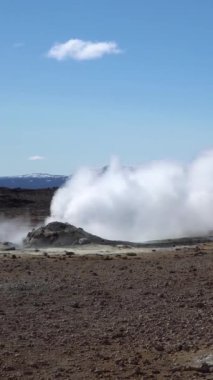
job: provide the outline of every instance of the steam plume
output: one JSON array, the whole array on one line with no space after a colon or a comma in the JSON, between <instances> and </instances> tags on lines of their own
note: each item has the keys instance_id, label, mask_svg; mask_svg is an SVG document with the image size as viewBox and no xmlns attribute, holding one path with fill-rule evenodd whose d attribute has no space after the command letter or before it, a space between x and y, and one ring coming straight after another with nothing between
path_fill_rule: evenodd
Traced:
<instances>
[{"instance_id":1,"label":"steam plume","mask_svg":"<svg viewBox=\"0 0 213 380\"><path fill-rule=\"evenodd\" d=\"M0 242L7 242L5 241L11 242L17 244L21 244L23 240L26 236L30 229L30 224L25 220L21 218L12 218L14 219L1 218L0 221Z\"/></svg>"},{"instance_id":2,"label":"steam plume","mask_svg":"<svg viewBox=\"0 0 213 380\"><path fill-rule=\"evenodd\" d=\"M207 233L213 226L213 150L203 154L187 166L164 161L154 162L134 168L122 167L117 160L113 160L107 169L100 172L86 168L79 170L65 185L56 192L51 205L51 216L47 221L58 221L67 222L84 228L88 231L106 238L139 241Z\"/></svg>"}]
</instances>

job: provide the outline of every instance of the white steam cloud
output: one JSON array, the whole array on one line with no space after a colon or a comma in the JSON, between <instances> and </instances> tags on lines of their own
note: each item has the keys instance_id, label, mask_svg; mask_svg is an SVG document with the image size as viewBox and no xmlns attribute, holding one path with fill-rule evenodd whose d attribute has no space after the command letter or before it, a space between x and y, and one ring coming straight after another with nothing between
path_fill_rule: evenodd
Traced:
<instances>
[{"instance_id":1,"label":"white steam cloud","mask_svg":"<svg viewBox=\"0 0 213 380\"><path fill-rule=\"evenodd\" d=\"M89 169L81 169L61 188L56 192L51 205L51 216L46 222L57 220L70 223L84 228L88 231L105 238L138 241L142 242L147 240L199 234L204 234L213 229L213 150L203 154L187 166L168 162L155 162L135 168L122 167L115 159L107 169L100 172Z\"/></svg>"},{"instance_id":2,"label":"white steam cloud","mask_svg":"<svg viewBox=\"0 0 213 380\"><path fill-rule=\"evenodd\" d=\"M26 236L30 229L30 224L21 218L17 218L11 219L1 218L0 221L0 242L11 242L17 244L22 244L23 240Z\"/></svg>"}]
</instances>

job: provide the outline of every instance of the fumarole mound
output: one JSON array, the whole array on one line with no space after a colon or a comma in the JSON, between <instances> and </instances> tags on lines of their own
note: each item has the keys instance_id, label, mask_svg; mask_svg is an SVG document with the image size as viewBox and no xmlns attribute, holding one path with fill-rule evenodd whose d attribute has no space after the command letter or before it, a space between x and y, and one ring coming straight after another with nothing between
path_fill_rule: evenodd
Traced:
<instances>
[{"instance_id":1,"label":"fumarole mound","mask_svg":"<svg viewBox=\"0 0 213 380\"><path fill-rule=\"evenodd\" d=\"M60 247L73 245L84 244L89 244L93 243L98 244L104 244L108 241L99 237L86 232L82 228L78 228L70 224L66 223L57 222L53 222L38 228L39 229L34 229L29 233L24 241L24 245L27 247Z\"/></svg>"}]
</instances>

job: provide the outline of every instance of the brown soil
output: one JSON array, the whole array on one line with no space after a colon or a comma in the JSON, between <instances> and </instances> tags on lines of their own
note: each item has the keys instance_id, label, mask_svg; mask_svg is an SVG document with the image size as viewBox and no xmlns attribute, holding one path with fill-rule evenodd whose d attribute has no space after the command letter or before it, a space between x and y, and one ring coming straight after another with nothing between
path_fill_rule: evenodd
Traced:
<instances>
[{"instance_id":1,"label":"brown soil","mask_svg":"<svg viewBox=\"0 0 213 380\"><path fill-rule=\"evenodd\" d=\"M201 364L198 359L213 354L212 314L213 316L213 246L208 244L200 248L180 249L169 252L153 252L136 256L79 256L75 255L53 256L37 256L21 255L18 251L5 255L1 254L0 265L0 379L36 379L41 380L64 379L155 379L160 380L169 379L213 379L212 366L207 364Z\"/></svg>"}]
</instances>

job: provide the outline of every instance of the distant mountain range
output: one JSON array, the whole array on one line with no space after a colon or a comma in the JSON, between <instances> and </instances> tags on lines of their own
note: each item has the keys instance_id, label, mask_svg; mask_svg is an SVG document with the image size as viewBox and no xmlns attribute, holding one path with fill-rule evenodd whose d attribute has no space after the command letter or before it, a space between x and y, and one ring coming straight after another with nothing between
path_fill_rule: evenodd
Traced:
<instances>
[{"instance_id":1,"label":"distant mountain range","mask_svg":"<svg viewBox=\"0 0 213 380\"><path fill-rule=\"evenodd\" d=\"M8 176L0 177L0 187L14 188L31 189L37 189L48 188L59 187L63 185L67 180L69 178L68 176L60 175L56 175L44 174L37 173L33 174L16 176Z\"/></svg>"}]
</instances>

